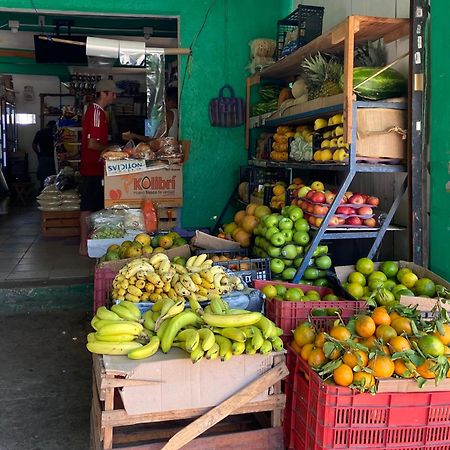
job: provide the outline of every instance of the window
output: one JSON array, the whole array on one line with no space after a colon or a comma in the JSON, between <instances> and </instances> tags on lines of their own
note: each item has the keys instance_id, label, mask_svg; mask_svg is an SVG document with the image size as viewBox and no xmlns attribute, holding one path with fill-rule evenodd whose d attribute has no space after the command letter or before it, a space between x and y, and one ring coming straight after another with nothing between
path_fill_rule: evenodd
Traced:
<instances>
[{"instance_id":1,"label":"window","mask_svg":"<svg viewBox=\"0 0 450 450\"><path fill-rule=\"evenodd\" d=\"M16 123L19 125L27 125L36 124L36 114L20 113L16 113Z\"/></svg>"}]
</instances>

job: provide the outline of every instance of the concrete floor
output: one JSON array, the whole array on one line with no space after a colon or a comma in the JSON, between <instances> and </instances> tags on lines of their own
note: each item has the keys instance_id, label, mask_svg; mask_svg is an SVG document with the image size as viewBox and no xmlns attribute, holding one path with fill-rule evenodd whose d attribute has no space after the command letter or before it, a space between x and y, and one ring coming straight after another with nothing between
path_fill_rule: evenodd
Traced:
<instances>
[{"instance_id":1,"label":"concrete floor","mask_svg":"<svg viewBox=\"0 0 450 450\"><path fill-rule=\"evenodd\" d=\"M89 450L89 419L91 399L91 356L85 348L85 338L88 331L92 305L92 274L94 262L78 255L78 238L58 239L47 239L40 236L40 215L36 208L12 208L9 214L0 216L0 323L2 346L0 354L0 397L2 401L0 416L0 450Z\"/></svg>"}]
</instances>

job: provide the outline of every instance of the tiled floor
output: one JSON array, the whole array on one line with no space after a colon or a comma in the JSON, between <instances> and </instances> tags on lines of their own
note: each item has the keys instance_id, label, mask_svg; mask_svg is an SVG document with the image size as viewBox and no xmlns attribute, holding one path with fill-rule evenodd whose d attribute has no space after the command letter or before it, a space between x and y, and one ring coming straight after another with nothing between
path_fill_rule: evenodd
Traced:
<instances>
[{"instance_id":1,"label":"tiled floor","mask_svg":"<svg viewBox=\"0 0 450 450\"><path fill-rule=\"evenodd\" d=\"M14 284L15 281L19 282L38 281L45 282L66 279L87 279L93 276L94 260L79 255L79 238L45 238L40 235L40 213L34 205L24 208L13 207L9 208L8 214L0 215L0 283Z\"/></svg>"}]
</instances>

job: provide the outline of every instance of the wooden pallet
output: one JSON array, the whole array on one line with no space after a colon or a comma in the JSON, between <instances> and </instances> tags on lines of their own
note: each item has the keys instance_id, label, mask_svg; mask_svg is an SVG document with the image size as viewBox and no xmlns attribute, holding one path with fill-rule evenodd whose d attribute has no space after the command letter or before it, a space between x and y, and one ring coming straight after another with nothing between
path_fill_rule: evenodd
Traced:
<instances>
[{"instance_id":1,"label":"wooden pallet","mask_svg":"<svg viewBox=\"0 0 450 450\"><path fill-rule=\"evenodd\" d=\"M246 448L254 450L284 450L281 422L281 418L285 403L285 395L281 393L281 381L288 373L284 360L284 355L274 355L274 367L240 390L216 407L165 411L134 415L128 415L121 403L118 391L121 387L143 385L154 382L143 380L127 379L105 371L102 356L93 355L93 397L91 411L91 432L90 445L92 450L104 450L118 448L129 450L173 450L181 448L192 450L208 449L229 450ZM267 400L251 402L254 396L271 388L272 393Z\"/></svg>"},{"instance_id":2,"label":"wooden pallet","mask_svg":"<svg viewBox=\"0 0 450 450\"><path fill-rule=\"evenodd\" d=\"M80 235L80 211L76 210L77 211L42 211L41 222L41 232L44 237L72 237Z\"/></svg>"}]
</instances>

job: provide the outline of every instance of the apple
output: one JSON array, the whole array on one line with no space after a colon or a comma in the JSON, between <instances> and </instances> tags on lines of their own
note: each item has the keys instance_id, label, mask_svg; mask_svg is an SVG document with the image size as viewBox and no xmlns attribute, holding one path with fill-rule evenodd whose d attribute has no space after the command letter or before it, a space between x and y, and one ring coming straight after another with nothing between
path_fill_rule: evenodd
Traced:
<instances>
[{"instance_id":1,"label":"apple","mask_svg":"<svg viewBox=\"0 0 450 450\"><path fill-rule=\"evenodd\" d=\"M337 195L331 192L327 192L329 193L325 193L325 202L328 204L332 204L336 196Z\"/></svg>"},{"instance_id":2,"label":"apple","mask_svg":"<svg viewBox=\"0 0 450 450\"><path fill-rule=\"evenodd\" d=\"M317 219L313 216L309 216L308 221L309 224L315 226L315 219Z\"/></svg>"},{"instance_id":3,"label":"apple","mask_svg":"<svg viewBox=\"0 0 450 450\"><path fill-rule=\"evenodd\" d=\"M376 227L377 223L375 218L368 218L370 219L365 219L363 220L363 224L369 227Z\"/></svg>"},{"instance_id":4,"label":"apple","mask_svg":"<svg viewBox=\"0 0 450 450\"><path fill-rule=\"evenodd\" d=\"M310 203L308 203L306 207L306 211L310 214L313 214L314 209L314 205Z\"/></svg>"},{"instance_id":5,"label":"apple","mask_svg":"<svg viewBox=\"0 0 450 450\"><path fill-rule=\"evenodd\" d=\"M318 181L314 181L311 185L311 189L315 190L316 191L324 191L324 184L322 182Z\"/></svg>"},{"instance_id":6,"label":"apple","mask_svg":"<svg viewBox=\"0 0 450 450\"><path fill-rule=\"evenodd\" d=\"M345 221L346 224L350 225L361 226L362 224L363 223L361 218L354 216L347 218Z\"/></svg>"},{"instance_id":7,"label":"apple","mask_svg":"<svg viewBox=\"0 0 450 450\"><path fill-rule=\"evenodd\" d=\"M311 200L313 195L315 195L316 191L312 190L310 190L306 195L306 199L307 199Z\"/></svg>"},{"instance_id":8,"label":"apple","mask_svg":"<svg viewBox=\"0 0 450 450\"><path fill-rule=\"evenodd\" d=\"M346 191L344 195L348 198L350 198L353 194L354 193L350 191Z\"/></svg>"},{"instance_id":9,"label":"apple","mask_svg":"<svg viewBox=\"0 0 450 450\"><path fill-rule=\"evenodd\" d=\"M279 232L275 232L270 238L270 242L275 246L280 247L284 245L286 241L284 236L283 233Z\"/></svg>"},{"instance_id":10,"label":"apple","mask_svg":"<svg viewBox=\"0 0 450 450\"><path fill-rule=\"evenodd\" d=\"M278 223L278 219L277 215L273 214L271 214L267 216L266 217L264 220L264 225L268 228L270 228L276 226Z\"/></svg>"},{"instance_id":11,"label":"apple","mask_svg":"<svg viewBox=\"0 0 450 450\"><path fill-rule=\"evenodd\" d=\"M378 206L380 201L378 197L370 196L369 196L366 201L366 203L372 206Z\"/></svg>"},{"instance_id":12,"label":"apple","mask_svg":"<svg viewBox=\"0 0 450 450\"><path fill-rule=\"evenodd\" d=\"M362 198L363 196L364 203L366 203L369 196L364 194L361 194Z\"/></svg>"},{"instance_id":13,"label":"apple","mask_svg":"<svg viewBox=\"0 0 450 450\"><path fill-rule=\"evenodd\" d=\"M338 226L339 224L339 218L337 216L333 215L330 220L329 225L329 226L333 227L334 226Z\"/></svg>"},{"instance_id":14,"label":"apple","mask_svg":"<svg viewBox=\"0 0 450 450\"><path fill-rule=\"evenodd\" d=\"M288 214L289 218L294 222L299 219L303 217L303 213L302 209L294 205L293 207L292 204Z\"/></svg>"},{"instance_id":15,"label":"apple","mask_svg":"<svg viewBox=\"0 0 450 450\"><path fill-rule=\"evenodd\" d=\"M369 215L373 214L373 210L372 208L367 206L364 206L358 209L358 214L361 215Z\"/></svg>"},{"instance_id":16,"label":"apple","mask_svg":"<svg viewBox=\"0 0 450 450\"><path fill-rule=\"evenodd\" d=\"M313 214L318 215L324 215L328 212L329 208L326 206L319 205L315 205L314 207Z\"/></svg>"},{"instance_id":17,"label":"apple","mask_svg":"<svg viewBox=\"0 0 450 450\"><path fill-rule=\"evenodd\" d=\"M299 219L294 223L294 227L296 231L309 231L309 226L304 216L303 218Z\"/></svg>"},{"instance_id":18,"label":"apple","mask_svg":"<svg viewBox=\"0 0 450 450\"><path fill-rule=\"evenodd\" d=\"M298 193L299 189L297 188L295 189L293 189L291 195L291 197L298 197Z\"/></svg>"},{"instance_id":19,"label":"apple","mask_svg":"<svg viewBox=\"0 0 450 450\"><path fill-rule=\"evenodd\" d=\"M288 244L283 247L281 251L281 256L284 258L291 260L295 259L298 255L297 254L297 250L294 244Z\"/></svg>"},{"instance_id":20,"label":"apple","mask_svg":"<svg viewBox=\"0 0 450 450\"><path fill-rule=\"evenodd\" d=\"M347 215L348 207L346 206L339 206L336 210L336 214L342 214Z\"/></svg>"},{"instance_id":21,"label":"apple","mask_svg":"<svg viewBox=\"0 0 450 450\"><path fill-rule=\"evenodd\" d=\"M315 203L325 203L326 199L324 194L321 192L316 192L312 195L311 200Z\"/></svg>"},{"instance_id":22,"label":"apple","mask_svg":"<svg viewBox=\"0 0 450 450\"><path fill-rule=\"evenodd\" d=\"M280 231L277 227L273 226L274 227L267 228L266 232L264 233L264 237L269 240L270 240L271 236L272 236Z\"/></svg>"},{"instance_id":23,"label":"apple","mask_svg":"<svg viewBox=\"0 0 450 450\"><path fill-rule=\"evenodd\" d=\"M281 230L291 230L293 227L293 221L287 217L282 217L278 223L278 228Z\"/></svg>"},{"instance_id":24,"label":"apple","mask_svg":"<svg viewBox=\"0 0 450 450\"><path fill-rule=\"evenodd\" d=\"M343 218L338 218L338 225L344 225L345 223L345 219Z\"/></svg>"},{"instance_id":25,"label":"apple","mask_svg":"<svg viewBox=\"0 0 450 450\"><path fill-rule=\"evenodd\" d=\"M303 246L307 245L309 243L310 239L308 232L304 231L298 231L294 233L293 237L293 241L297 244ZM316 219L312 217L314 220Z\"/></svg>"},{"instance_id":26,"label":"apple","mask_svg":"<svg viewBox=\"0 0 450 450\"><path fill-rule=\"evenodd\" d=\"M348 198L348 203L353 204L364 204L364 200L361 194L354 194Z\"/></svg>"},{"instance_id":27,"label":"apple","mask_svg":"<svg viewBox=\"0 0 450 450\"><path fill-rule=\"evenodd\" d=\"M276 246L268 245L266 250L270 258L277 258L280 256L281 252L281 248Z\"/></svg>"},{"instance_id":28,"label":"apple","mask_svg":"<svg viewBox=\"0 0 450 450\"><path fill-rule=\"evenodd\" d=\"M301 198L305 197L311 189L309 186L304 186L300 188L297 194L298 197Z\"/></svg>"},{"instance_id":29,"label":"apple","mask_svg":"<svg viewBox=\"0 0 450 450\"><path fill-rule=\"evenodd\" d=\"M275 259L271 259L270 264L270 268L272 273L278 274L282 273L285 267L284 263L281 259L277 258L273 258Z\"/></svg>"},{"instance_id":30,"label":"apple","mask_svg":"<svg viewBox=\"0 0 450 450\"><path fill-rule=\"evenodd\" d=\"M320 227L322 225L324 218L316 218L315 221L315 225L316 227Z\"/></svg>"},{"instance_id":31,"label":"apple","mask_svg":"<svg viewBox=\"0 0 450 450\"><path fill-rule=\"evenodd\" d=\"M348 200L348 198L345 194L340 200L339 204L340 202L341 206L342 204L346 204Z\"/></svg>"},{"instance_id":32,"label":"apple","mask_svg":"<svg viewBox=\"0 0 450 450\"><path fill-rule=\"evenodd\" d=\"M293 230L289 229L288 229L281 230L281 232L284 236L287 243L288 242L292 241L293 235Z\"/></svg>"}]
</instances>

